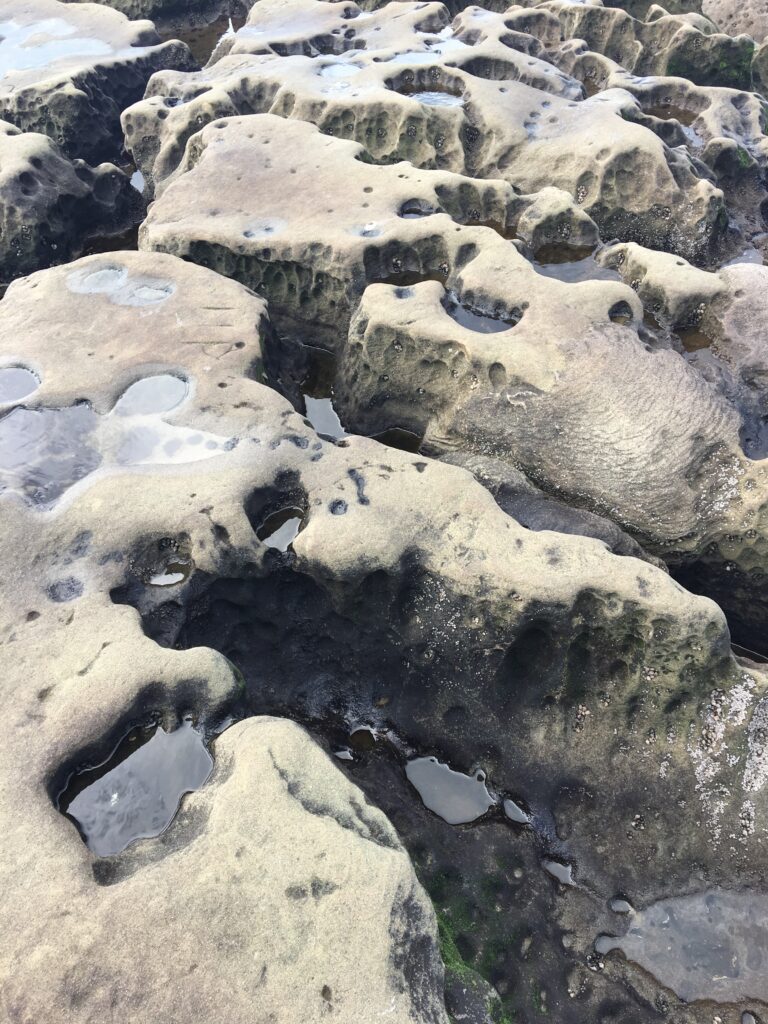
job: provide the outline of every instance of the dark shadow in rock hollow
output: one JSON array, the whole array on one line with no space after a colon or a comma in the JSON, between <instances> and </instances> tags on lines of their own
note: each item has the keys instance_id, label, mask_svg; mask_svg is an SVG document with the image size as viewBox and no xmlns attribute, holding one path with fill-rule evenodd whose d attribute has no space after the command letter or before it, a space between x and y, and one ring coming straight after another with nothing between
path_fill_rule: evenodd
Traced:
<instances>
[{"instance_id":1,"label":"dark shadow in rock hollow","mask_svg":"<svg viewBox=\"0 0 768 1024\"><path fill-rule=\"evenodd\" d=\"M643 658L646 641L641 617L618 641L595 596L584 593L573 609L536 606L513 633L487 620L473 633L475 610L424 569L416 550L404 555L396 572L376 571L323 585L297 570L294 553L270 550L259 565L238 568L243 576L216 579L196 570L180 587L157 588L134 575L112 593L113 600L139 609L146 634L163 646L181 649L203 646L221 651L242 673L246 691L236 715L276 714L302 722L339 757L338 764L393 821L437 907L445 956L455 981L475 969L496 986L506 1010L521 1020L536 1020L544 1008L563 1024L619 1020L631 1024L652 1019L631 993L590 968L593 938L616 927L607 900L623 891L639 903L656 893L681 891L690 879L696 839L681 838L679 855L656 862L634 854L633 838L604 824L646 815L649 842L669 823L654 824L641 786L607 776L601 792L586 783L570 760L567 722L583 701L609 684L620 689L606 698L606 749L628 728L642 703L619 693ZM464 775L484 771L495 805L471 824L452 826L427 809L406 777L405 763L417 755L434 756ZM306 506L299 480L288 476L276 485L256 492L248 503L249 518L256 531L274 509ZM542 868L545 859L572 865L574 886L563 886ZM654 805L676 807L677 781L659 778ZM516 822L504 813L505 797L525 806L530 822ZM693 676L680 679L679 707L700 685ZM562 923L566 900L582 923L577 934ZM362 727L375 739L363 748L349 737ZM467 642L446 642L448 621Z\"/></svg>"}]
</instances>

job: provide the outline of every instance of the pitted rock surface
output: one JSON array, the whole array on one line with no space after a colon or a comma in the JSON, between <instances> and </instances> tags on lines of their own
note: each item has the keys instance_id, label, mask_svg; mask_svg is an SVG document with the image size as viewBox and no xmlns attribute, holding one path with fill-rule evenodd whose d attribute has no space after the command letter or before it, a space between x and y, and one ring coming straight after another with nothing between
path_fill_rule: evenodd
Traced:
<instances>
[{"instance_id":1,"label":"pitted rock surface","mask_svg":"<svg viewBox=\"0 0 768 1024\"><path fill-rule=\"evenodd\" d=\"M323 133L360 142L368 160L386 164L403 158L418 167L446 169L470 176L507 179L519 192L531 193L551 185L567 191L608 237L647 242L702 260L721 244L724 227L723 195L682 151L669 149L659 137L627 117L626 108L637 109L633 99L617 89L583 100L580 84L535 55L540 45L532 36L510 34L503 19L477 9L475 21L493 19L490 32L481 31L463 14L436 36L430 28L442 7L433 3L429 25L402 17L397 22L400 45L393 45L394 21L380 50L375 25L370 34L376 49L349 50L332 60L296 55L282 57L269 53L248 57L239 54L256 32L259 53L275 28L267 9L264 33L255 27L261 3L231 44L232 52L196 75L161 74L152 78L146 98L123 115L127 144L146 176L159 186L179 167L190 134L215 118L239 113L268 112L317 124ZM591 148L578 145L586 134L596 142Z\"/></svg>"},{"instance_id":2,"label":"pitted rock surface","mask_svg":"<svg viewBox=\"0 0 768 1024\"><path fill-rule=\"evenodd\" d=\"M51 139L36 133L24 133L6 122L0 122L0 287L14 278L52 264L63 262L80 252L86 240L105 235L114 235L126 230L139 219L141 207L139 196L124 173L111 163L92 168L80 160L69 161Z\"/></svg>"},{"instance_id":3,"label":"pitted rock surface","mask_svg":"<svg viewBox=\"0 0 768 1024\"><path fill-rule=\"evenodd\" d=\"M195 995L198 1019L249 1019L256 990L280 1019L322 1019L326 984L342 1019L359 1020L378 1004L407 1020L444 1021L434 919L391 827L294 727L253 718L215 740L216 772L162 839L97 863L51 802L70 770L107 752L129 722L152 711L170 717L188 712L214 730L231 709L300 716L317 731L363 720L401 736L389 774L408 748L440 750L464 771L482 763L495 792L518 791L543 822L550 813L583 882L606 899L620 888L648 901L701 869L714 883L747 882L762 870L763 782L749 775L748 723L765 689L762 676L731 661L723 613L709 600L691 596L653 565L611 554L595 539L522 529L465 471L355 437L338 446L321 440L277 393L258 382L262 343L270 334L262 302L239 285L165 254L113 252L14 282L0 306L3 358L31 368L42 383L25 407L39 411L87 401L102 420L133 417L232 441L196 462L100 464L42 511L31 494L6 495L2 508L6 568L5 641L12 656L7 688L11 729L2 753L4 777L20 780L3 794L2 815L16 825L5 834L3 908L12 938L4 947L9 1005L18 1013L41 1014L30 972L47 965L46 1020L105 1013L117 991L128 1020L147 1016L143 993L153 991L153 1013L181 1021L193 1005L159 982L179 963L191 972L202 948L220 965ZM533 972L564 1007L568 974L588 953L601 917L592 909L566 951L541 917L543 952ZM187 396L170 411L119 412L130 385L166 373L188 381ZM286 504L302 508L302 529L284 554L258 539L264 520ZM398 827L418 848L433 827L404 791ZM170 552L182 552L194 568L186 580L167 588L150 583ZM719 846L748 799L757 825L722 859ZM528 864L535 847L497 822L488 833L492 852L511 842ZM352 960L339 959L341 938L327 940L328 962L308 951L307 934L332 935L343 926ZM639 841L631 828L595 845L604 820L645 821ZM534 915L544 915L552 891L544 871L533 881ZM72 917L63 940L43 941L65 898ZM393 799L375 771L363 768L359 780L379 802ZM347 915L357 885L366 908L358 941ZM157 891L169 893L160 916L136 914ZM613 982L597 979L587 1006L598 1006ZM438 885L422 846L417 859L425 881ZM254 836L275 852L266 875ZM557 920L583 905L558 896ZM72 345L87 322L94 348ZM476 942L495 940L479 918ZM573 803L575 779L591 796ZM23 893L12 883L21 864L26 880ZM316 836L296 852L296 835ZM62 326L51 345L50 318ZM220 985L231 973L248 983ZM275 824L297 814L295 828ZM37 948L36 967L23 954Z\"/></svg>"},{"instance_id":4,"label":"pitted rock surface","mask_svg":"<svg viewBox=\"0 0 768 1024\"><path fill-rule=\"evenodd\" d=\"M418 435L434 455L461 449L509 461L546 490L612 519L658 556L677 563L707 562L700 570L719 592L726 562L743 566L745 588L762 586L749 573L764 544L765 469L742 451L740 430L760 419L726 387L698 372L668 338L649 339L636 293L618 281L593 280L571 283L544 275L505 237L523 200L496 182L471 183L455 175L368 164L356 144L326 137L304 123L264 115L215 121L187 143L186 170L165 189L141 229L140 245L196 260L263 292L284 337L308 334L340 355L336 394L344 423L370 436L398 426ZM306 197L319 185L323 200L297 216L283 183L288 179ZM706 294L710 301L727 287L717 276L688 269L711 284ZM656 257L674 264L671 281L687 266L675 256ZM285 380L285 345L273 373ZM410 203L428 215L412 218L402 216ZM353 310L348 341L338 334ZM495 223L500 230L466 225L472 221ZM211 196L211 208L201 207L200 196ZM631 268L624 280L636 283Z\"/></svg>"},{"instance_id":5,"label":"pitted rock surface","mask_svg":"<svg viewBox=\"0 0 768 1024\"><path fill-rule=\"evenodd\" d=\"M58 0L4 0L0 5L0 116L23 130L48 134L68 156L92 161L115 157L121 152L120 111L141 96L148 78L160 68L190 69L195 66L187 47L177 41L161 42L151 22L131 22L117 11L91 3L63 3Z\"/></svg>"},{"instance_id":6,"label":"pitted rock surface","mask_svg":"<svg viewBox=\"0 0 768 1024\"><path fill-rule=\"evenodd\" d=\"M103 4L0 0L0 277L11 285L0 302L0 621L7 725L0 748L0 1000L10 1020L33 1023L183 1021L492 1024L549 1019L560 1024L755 1024L768 1015L763 974L768 701L766 659L766 190L768 52L755 6L713 11L709 1L415 3L260 0L254 5L113 0ZM151 760L190 739L201 758L192 782L179 761ZM106 769L141 737L147 742L113 772ZM143 216L137 252L127 232Z\"/></svg>"}]
</instances>

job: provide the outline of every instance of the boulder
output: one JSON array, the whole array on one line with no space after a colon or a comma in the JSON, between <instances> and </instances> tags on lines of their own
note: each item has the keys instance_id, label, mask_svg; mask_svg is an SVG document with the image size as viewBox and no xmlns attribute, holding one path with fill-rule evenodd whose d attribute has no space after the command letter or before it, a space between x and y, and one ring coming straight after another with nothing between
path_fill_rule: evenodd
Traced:
<instances>
[{"instance_id":1,"label":"boulder","mask_svg":"<svg viewBox=\"0 0 768 1024\"><path fill-rule=\"evenodd\" d=\"M0 116L25 131L49 135L69 158L79 158L92 162L116 158L123 148L119 120L122 110L142 96L148 78L162 68L188 70L196 66L187 47L178 41L161 42L151 22L131 22L124 14L94 3L63 3L58 0L2 0L0 7Z\"/></svg>"},{"instance_id":2,"label":"boulder","mask_svg":"<svg viewBox=\"0 0 768 1024\"><path fill-rule=\"evenodd\" d=\"M106 163L93 168L80 160L69 160L49 137L35 133L24 133L6 122L0 122L0 284L7 284L14 278L44 267L63 262L80 253L88 240L123 233L139 221L142 205L139 193L131 185L129 177L115 165Z\"/></svg>"},{"instance_id":3,"label":"boulder","mask_svg":"<svg viewBox=\"0 0 768 1024\"><path fill-rule=\"evenodd\" d=\"M327 442L258 378L269 329L263 302L239 285L192 264L158 253L111 253L16 280L0 305L0 350L5 365L36 375L38 390L10 400L0 428L4 635L12 652L4 685L9 726L0 756L3 833L2 912L10 926L0 961L6 1004L20 1018L83 1021L119 1008L124 1020L251 1019L255 1000L280 1020L365 1019L380 1005L397 1020L445 1022L434 918L392 828L297 727L257 716L291 714L337 752L339 737L367 726L376 754L337 762L391 815L439 909L441 953L450 968L450 1005L479 1013L528 1012L543 997L565 1020L602 1019L609 1003L639 1021L631 990L659 992L638 968L607 969L569 996L610 917L605 901L622 891L641 906L691 885L753 885L764 870L761 836L766 809L759 733L765 682L760 672L731 659L724 616L710 600L690 595L651 563L610 553L599 539L521 528L466 471L357 437ZM184 716L213 741L214 773L164 833L107 858L95 858L55 805L75 770L102 762L129 728L153 716L169 728ZM406 761L421 753L448 761L456 773L484 771L487 819L470 828L441 825L407 781ZM57 434L56 457L43 457L51 433L28 428L25 460L13 463L12 434L36 414L61 424L68 409L80 410L79 435ZM529 927L541 937L524 986L502 984ZM479 981L466 991L477 968L501 986L505 1006ZM498 906L528 873L528 902ZM471 878L453 883L441 866L451 856ZM680 1020L706 1020L680 1003ZM167 983L180 975L197 978L194 987ZM469 920L459 914L468 893L474 900ZM516 825L501 799L516 800ZM223 732L232 717L255 716Z\"/></svg>"}]
</instances>

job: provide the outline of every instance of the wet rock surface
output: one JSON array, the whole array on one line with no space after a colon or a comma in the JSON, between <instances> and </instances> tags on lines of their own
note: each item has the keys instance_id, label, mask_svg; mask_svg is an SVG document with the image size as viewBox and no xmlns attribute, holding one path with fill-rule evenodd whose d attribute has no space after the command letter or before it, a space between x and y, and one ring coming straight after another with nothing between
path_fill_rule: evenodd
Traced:
<instances>
[{"instance_id":1,"label":"wet rock surface","mask_svg":"<svg viewBox=\"0 0 768 1024\"><path fill-rule=\"evenodd\" d=\"M730 660L725 620L713 603L687 594L659 569L584 537L524 530L465 471L355 437L338 445L322 440L276 392L260 383L261 347L271 334L262 302L239 285L166 254L117 253L95 256L15 282L0 305L4 356L33 372L40 385L22 401L27 409L76 408L86 400L96 417L139 418L236 441L194 463L98 464L52 502L43 517L30 496L2 502L10 580L7 642L14 655L14 742L4 749L5 773L31 756L25 721L36 722L34 769L25 773L24 810L5 869L13 874L32 852L27 829L44 829L51 852L34 847L39 872L62 874L91 894L105 892L114 931L117 893L136 928L133 888L157 884L155 871L187 890L174 865L215 857L222 886L241 876L236 850L244 843L262 863L248 820L223 809L228 784L255 809L273 803L239 789L236 749L222 777L228 744L243 734L235 726L213 742L214 774L158 839L133 844L107 860L91 860L74 827L52 805L74 770L103 763L130 726L159 714L170 737L178 717L187 713L211 736L234 714L298 717L331 752L351 751L322 773L333 791L343 771L391 818L441 916L439 930L413 879L406 905L367 900L366 922L382 919L396 948L373 946L372 960L402 963L403 1019L444 1020L437 942L451 965L447 1003L475 995L483 1013L529 1012L543 989L564 1020L597 1011L612 985L603 973L572 1004L567 981L592 955L592 943L607 930L605 901L624 891L641 907L702 873L713 885L754 884L763 867L758 832L734 827L750 804L756 824L763 814L762 780L746 730L764 690L762 677ZM421 757L475 793L470 824L451 826L422 797L407 769ZM114 358L71 357L72 341L62 331L50 346L50 317L75 335L86 321ZM510 932L518 869L531 877L524 927L537 936L536 957ZM61 652L38 689L26 682L41 653L40 630ZM283 1002L288 1018L321 1019L302 967L299 1002ZM63 1020L69 981L54 971L47 1017ZM300 523L294 535L275 545L269 518L287 508ZM174 923L189 939L211 922L174 911ZM59 910L50 887L42 887L35 928ZM303 792L308 746L304 738L288 791ZM33 1007L23 973L14 971L13 1005ZM35 523L37 576L27 572L29 553L19 542ZM218 982L215 1013L243 1014L235 995L223 1002ZM238 973L255 956L248 944L226 961ZM27 928L19 928L10 957L38 941ZM27 917L29 894L17 905L9 881L8 915ZM89 988L88 1012L100 1012L108 987ZM171 967L155 950L151 968L160 976ZM248 743L242 757L263 757L264 744ZM211 819L216 808L231 824L221 833ZM157 923L156 941L168 947L167 926ZM575 885L553 879L550 861ZM606 820L623 824L602 840ZM207 297L217 281L215 309Z\"/></svg>"},{"instance_id":2,"label":"wet rock surface","mask_svg":"<svg viewBox=\"0 0 768 1024\"><path fill-rule=\"evenodd\" d=\"M0 120L0 286L7 285L15 278L49 265L65 262L82 251L89 239L120 234L141 218L141 201L127 174L112 164L101 164L93 169L81 160L69 161L52 140L43 135L22 131Z\"/></svg>"},{"instance_id":3,"label":"wet rock surface","mask_svg":"<svg viewBox=\"0 0 768 1024\"><path fill-rule=\"evenodd\" d=\"M31 2L0 7L0 280L10 285L0 304L0 619L7 725L0 751L2 998L10 1021L227 1021L456 1023L751 1024L766 1017L766 629L765 184L765 47L705 3L488 5L261 0L251 7L150 5Z\"/></svg>"},{"instance_id":4,"label":"wet rock surface","mask_svg":"<svg viewBox=\"0 0 768 1024\"><path fill-rule=\"evenodd\" d=\"M151 22L130 22L123 14L95 4L62 3L57 0L5 0L0 6L0 115L23 130L48 134L68 156L94 161L116 157L122 149L119 121L122 109L140 97L151 73L166 67L188 69L195 66L187 47L178 42L161 42Z\"/></svg>"}]
</instances>

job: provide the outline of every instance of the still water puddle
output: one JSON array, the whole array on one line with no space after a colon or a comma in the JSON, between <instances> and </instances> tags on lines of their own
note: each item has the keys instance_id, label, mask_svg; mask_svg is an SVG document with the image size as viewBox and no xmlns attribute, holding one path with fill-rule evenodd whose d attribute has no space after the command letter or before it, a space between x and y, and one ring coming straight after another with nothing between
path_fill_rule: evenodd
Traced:
<instances>
[{"instance_id":1,"label":"still water puddle","mask_svg":"<svg viewBox=\"0 0 768 1024\"><path fill-rule=\"evenodd\" d=\"M305 516L304 510L298 507L290 506L279 510L269 515L257 530L257 537L267 546L286 553L302 528Z\"/></svg>"},{"instance_id":2,"label":"still water puddle","mask_svg":"<svg viewBox=\"0 0 768 1024\"><path fill-rule=\"evenodd\" d=\"M320 398L304 395L304 399L307 418L317 433L322 437L334 440L340 440L348 436L334 408L331 397Z\"/></svg>"},{"instance_id":3,"label":"still water puddle","mask_svg":"<svg viewBox=\"0 0 768 1024\"><path fill-rule=\"evenodd\" d=\"M228 36L233 36L245 23L245 16L236 16L232 18L222 16L212 22L203 26L177 25L162 29L158 34L163 41L179 39L187 45L196 61L204 66L222 39Z\"/></svg>"},{"instance_id":4,"label":"still water puddle","mask_svg":"<svg viewBox=\"0 0 768 1024\"><path fill-rule=\"evenodd\" d=\"M14 21L0 21L0 79L13 72L41 69L65 60L84 57L95 57L111 55L117 52L110 44L100 38L76 36L77 26L62 18L50 18L22 25Z\"/></svg>"},{"instance_id":5,"label":"still water puddle","mask_svg":"<svg viewBox=\"0 0 768 1024\"><path fill-rule=\"evenodd\" d=\"M398 427L391 427L379 433L372 435L372 438L382 444L395 449L415 454L419 453L423 440L423 436L406 429Z\"/></svg>"},{"instance_id":6,"label":"still water puddle","mask_svg":"<svg viewBox=\"0 0 768 1024\"><path fill-rule=\"evenodd\" d=\"M438 107L456 107L463 106L464 100L462 96L446 92L434 91L423 91L409 94L414 99L423 105Z\"/></svg>"},{"instance_id":7,"label":"still water puddle","mask_svg":"<svg viewBox=\"0 0 768 1024\"><path fill-rule=\"evenodd\" d=\"M670 104L661 104L655 106L644 108L644 113L662 120L676 120L682 125L688 127L697 119L698 113L681 107Z\"/></svg>"},{"instance_id":8,"label":"still water puddle","mask_svg":"<svg viewBox=\"0 0 768 1024\"><path fill-rule=\"evenodd\" d=\"M20 366L0 367L0 404L20 401L34 392L40 386L40 381L32 371Z\"/></svg>"},{"instance_id":9,"label":"still water puddle","mask_svg":"<svg viewBox=\"0 0 768 1024\"><path fill-rule=\"evenodd\" d=\"M418 199L413 199L405 202L401 207L397 215L404 219L419 219L425 217L434 215L440 211L425 201Z\"/></svg>"},{"instance_id":10,"label":"still water puddle","mask_svg":"<svg viewBox=\"0 0 768 1024\"><path fill-rule=\"evenodd\" d=\"M114 413L122 416L158 414L168 412L182 403L190 393L187 381L174 375L163 374L141 379L130 386L118 400L114 408Z\"/></svg>"},{"instance_id":11,"label":"still water puddle","mask_svg":"<svg viewBox=\"0 0 768 1024\"><path fill-rule=\"evenodd\" d=\"M574 261L552 262L533 262L532 267L541 275L567 283L576 283L593 280L600 280L621 282L621 276L616 270L602 266L591 256Z\"/></svg>"},{"instance_id":12,"label":"still water puddle","mask_svg":"<svg viewBox=\"0 0 768 1024\"><path fill-rule=\"evenodd\" d=\"M544 870L554 878L562 885L571 886L576 885L573 875L573 865L552 859L546 859L541 863Z\"/></svg>"},{"instance_id":13,"label":"still water puddle","mask_svg":"<svg viewBox=\"0 0 768 1024\"><path fill-rule=\"evenodd\" d=\"M391 64L418 65L433 64L442 58L441 50L437 49L432 51L419 51L411 50L402 52L386 58L384 62Z\"/></svg>"},{"instance_id":14,"label":"still water puddle","mask_svg":"<svg viewBox=\"0 0 768 1024\"><path fill-rule=\"evenodd\" d=\"M499 315L492 315L473 308L462 302L450 292L443 300L444 309L459 325L477 333L498 333L510 330L519 322L520 317L503 317Z\"/></svg>"},{"instance_id":15,"label":"still water puddle","mask_svg":"<svg viewBox=\"0 0 768 1024\"><path fill-rule=\"evenodd\" d=\"M185 794L201 787L212 773L213 761L201 734L187 720L174 730L168 733L159 725L153 729L133 729L121 742L107 761L95 768L76 773L69 781L58 802L59 809L76 821L88 847L97 857L115 856L136 840L159 836L171 823Z\"/></svg>"},{"instance_id":16,"label":"still water puddle","mask_svg":"<svg viewBox=\"0 0 768 1024\"><path fill-rule=\"evenodd\" d=\"M595 943L595 950L603 956L616 949L686 1001L709 1000L720 1002L737 1002L749 998L768 1001L768 896L759 893L714 890L660 901L633 915L626 934L618 937L601 935Z\"/></svg>"},{"instance_id":17,"label":"still water puddle","mask_svg":"<svg viewBox=\"0 0 768 1024\"><path fill-rule=\"evenodd\" d=\"M136 307L154 307L164 302L174 294L176 287L172 280L144 275L131 275L125 267L117 264L103 263L105 264L91 264L70 273L66 279L67 289L78 294L100 294L105 296L116 305Z\"/></svg>"},{"instance_id":18,"label":"still water puddle","mask_svg":"<svg viewBox=\"0 0 768 1024\"><path fill-rule=\"evenodd\" d=\"M301 383L302 397L304 401L306 417L320 437L336 441L349 437L333 405L333 385L336 375L336 358L330 353L306 344L303 348L307 363L307 372Z\"/></svg>"},{"instance_id":19,"label":"still water puddle","mask_svg":"<svg viewBox=\"0 0 768 1024\"><path fill-rule=\"evenodd\" d=\"M340 79L345 79L353 77L362 71L362 66L357 64L337 62L323 65L318 72L321 77L335 80Z\"/></svg>"},{"instance_id":20,"label":"still water puddle","mask_svg":"<svg viewBox=\"0 0 768 1024\"><path fill-rule=\"evenodd\" d=\"M162 569L150 576L148 581L150 585L159 587L174 586L186 581L189 577L194 567L192 560L176 555L165 564Z\"/></svg>"},{"instance_id":21,"label":"still water puddle","mask_svg":"<svg viewBox=\"0 0 768 1024\"><path fill-rule=\"evenodd\" d=\"M703 332L700 327L690 327L678 331L677 334L684 351L690 353L707 349L712 345L712 339Z\"/></svg>"},{"instance_id":22,"label":"still water puddle","mask_svg":"<svg viewBox=\"0 0 768 1024\"><path fill-rule=\"evenodd\" d=\"M687 145L697 149L703 147L706 140L691 126L698 116L698 112L687 110L677 106L664 104L663 105L646 108L643 113L662 120L674 120L678 122L687 141Z\"/></svg>"},{"instance_id":23,"label":"still water puddle","mask_svg":"<svg viewBox=\"0 0 768 1024\"><path fill-rule=\"evenodd\" d=\"M503 800L503 809L505 814L508 819L518 824L529 824L531 820L530 815L515 801L509 798Z\"/></svg>"},{"instance_id":24,"label":"still water puddle","mask_svg":"<svg viewBox=\"0 0 768 1024\"><path fill-rule=\"evenodd\" d=\"M0 419L0 492L14 492L32 504L47 505L57 500L73 485L101 467L180 464L204 460L232 449L236 440L164 422L162 415L181 404L188 395L188 383L175 375L162 374L136 382L121 396L112 412L105 416L99 415L86 403L58 409L16 407Z\"/></svg>"},{"instance_id":25,"label":"still water puddle","mask_svg":"<svg viewBox=\"0 0 768 1024\"><path fill-rule=\"evenodd\" d=\"M484 772L478 771L473 777L454 771L447 765L439 762L436 757L421 757L407 763L405 771L408 779L418 792L425 806L450 824L455 825L472 822L487 812L496 802L486 788Z\"/></svg>"}]
</instances>

